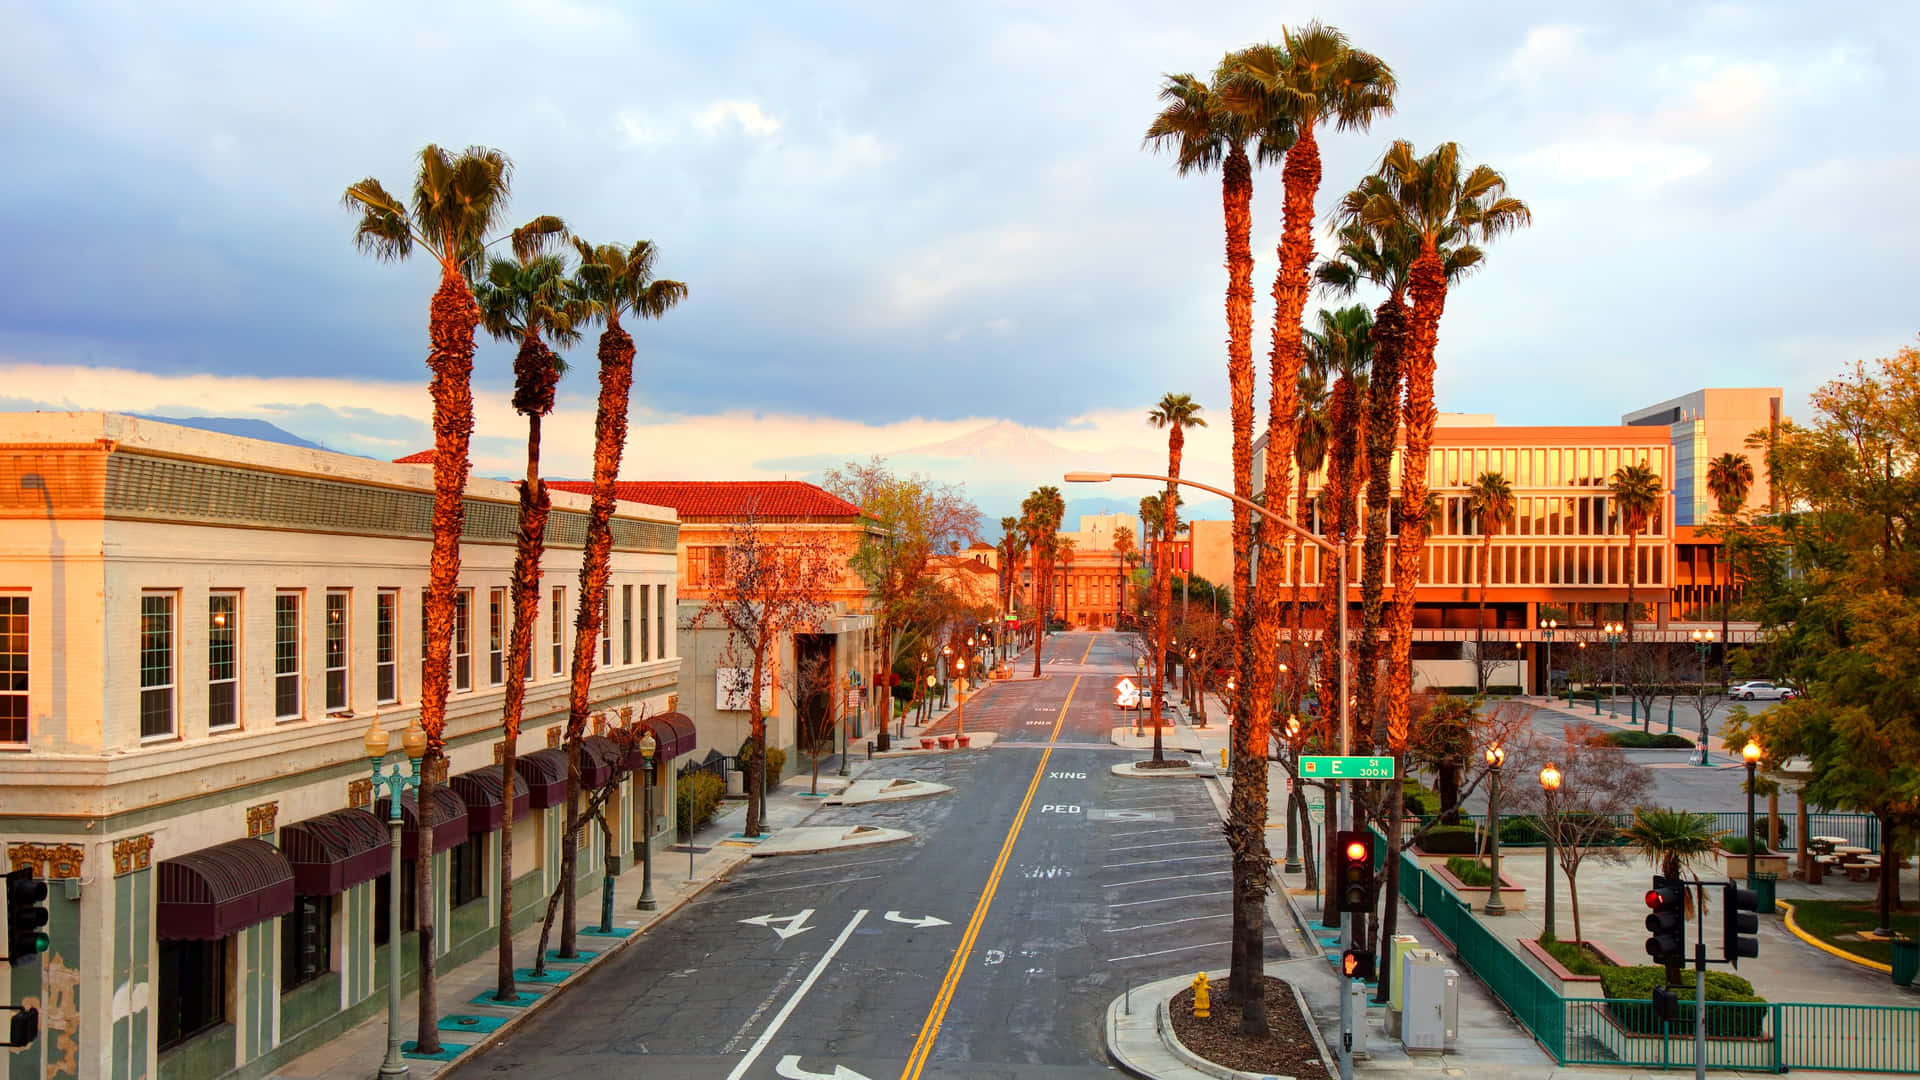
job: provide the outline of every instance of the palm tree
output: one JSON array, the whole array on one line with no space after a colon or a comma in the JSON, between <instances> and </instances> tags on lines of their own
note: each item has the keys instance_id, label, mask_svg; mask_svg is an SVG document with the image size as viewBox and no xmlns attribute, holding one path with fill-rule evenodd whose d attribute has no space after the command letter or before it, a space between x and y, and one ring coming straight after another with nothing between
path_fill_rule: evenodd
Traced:
<instances>
[{"instance_id":1,"label":"palm tree","mask_svg":"<svg viewBox=\"0 0 1920 1080\"><path fill-rule=\"evenodd\" d=\"M999 594L1005 599L1006 609L1009 613L1013 609L1012 589L1017 561L1025 551L1020 534L1020 519L1004 515L1000 520L1002 536L998 545L999 579Z\"/></svg>"},{"instance_id":2,"label":"palm tree","mask_svg":"<svg viewBox=\"0 0 1920 1080\"><path fill-rule=\"evenodd\" d=\"M1637 537L1647 530L1662 500L1663 490L1661 480L1644 462L1621 465L1612 475L1609 485L1615 511L1628 537L1627 580L1627 600L1624 621L1625 641L1632 642L1636 608L1635 594L1638 575L1637 554Z\"/></svg>"},{"instance_id":3,"label":"palm tree","mask_svg":"<svg viewBox=\"0 0 1920 1080\"><path fill-rule=\"evenodd\" d=\"M1317 319L1320 329L1309 333L1308 364L1323 366L1334 381L1329 392L1325 416L1327 467L1322 491L1324 531L1342 553L1348 552L1355 533L1357 504L1366 442L1363 403L1367 393L1372 355L1373 316L1363 305L1353 305L1333 311L1320 310ZM1319 650L1318 698L1323 702L1337 701L1340 658L1338 638L1332 633L1346 598L1337 594L1334 571L1322 565L1320 594L1322 635ZM1322 263L1320 270L1337 264Z\"/></svg>"},{"instance_id":4,"label":"palm tree","mask_svg":"<svg viewBox=\"0 0 1920 1080\"><path fill-rule=\"evenodd\" d=\"M482 318L469 279L489 239L504 219L511 188L512 162L496 149L474 146L455 155L432 143L422 149L410 205L394 197L373 177L347 187L341 203L360 215L355 232L356 248L383 261L404 261L418 246L439 264L440 282L430 305L428 366L434 418L432 538L425 608L429 644L422 680L419 720L428 742L417 799L418 828L431 831L435 767L444 757L444 733L450 673L454 595L458 582L473 413L471 379L475 331ZM417 1043L422 1052L438 1052L431 844L421 843L416 864L419 988Z\"/></svg>"},{"instance_id":5,"label":"palm tree","mask_svg":"<svg viewBox=\"0 0 1920 1080\"><path fill-rule=\"evenodd\" d=\"M1057 547L1057 533L1064 514L1064 502L1057 487L1047 485L1034 490L1022 504L1023 521L1027 523L1029 546L1033 556L1034 591L1038 621L1036 630L1033 674L1036 678L1041 674L1042 654L1051 609L1051 570Z\"/></svg>"},{"instance_id":6,"label":"palm tree","mask_svg":"<svg viewBox=\"0 0 1920 1080\"><path fill-rule=\"evenodd\" d=\"M657 250L652 241L594 246L576 236L573 241L579 262L570 292L581 306L582 319L603 325L597 348L600 384L595 423L594 461L589 512L585 534L565 736L568 760L568 797L561 874L564 893L560 956L575 956L575 836L579 823L580 746L590 707L589 692L596 654L594 644L604 624L612 536L611 527L615 484L626 439L635 346L620 320L628 313L648 320L661 318L688 295L686 284L653 276ZM754 771L746 835L758 836L761 772ZM756 760L765 760L764 729L756 733Z\"/></svg>"},{"instance_id":7,"label":"palm tree","mask_svg":"<svg viewBox=\"0 0 1920 1080\"><path fill-rule=\"evenodd\" d=\"M1307 338L1297 393L1294 419L1296 492L1293 519L1311 530L1313 505L1309 500L1309 478L1326 463L1331 435L1328 425L1329 379L1331 361L1326 342L1310 331L1304 331ZM1293 540L1288 546L1291 552L1289 662L1294 681L1304 679L1307 673L1302 664L1300 644L1304 629L1301 595L1307 547L1304 541ZM1323 310L1320 317L1325 321L1327 313Z\"/></svg>"},{"instance_id":8,"label":"palm tree","mask_svg":"<svg viewBox=\"0 0 1920 1080\"><path fill-rule=\"evenodd\" d=\"M1491 569L1491 549L1495 536L1513 526L1516 503L1510 483L1499 471L1486 471L1480 475L1470 489L1469 504L1483 538L1479 569L1479 597L1476 624L1476 661L1477 691L1483 695L1486 691L1487 664L1485 660L1486 601Z\"/></svg>"},{"instance_id":9,"label":"palm tree","mask_svg":"<svg viewBox=\"0 0 1920 1080\"><path fill-rule=\"evenodd\" d=\"M1684 871L1700 868L1711 861L1719 845L1719 838L1728 831L1715 828L1715 819L1709 814L1642 806L1634 811L1634 822L1620 833L1632 851L1658 866L1660 874L1671 880L1679 877ZM1687 890L1686 913L1692 915L1692 890Z\"/></svg>"},{"instance_id":10,"label":"palm tree","mask_svg":"<svg viewBox=\"0 0 1920 1080\"><path fill-rule=\"evenodd\" d=\"M569 292L565 258L547 252L545 242L562 235L565 227L555 218L542 236L515 237L516 257L490 259L487 275L474 289L485 329L497 340L516 340L514 408L528 418L527 475L520 487L520 518L513 575L513 614L503 712L502 813L498 891L500 905L496 999L516 1001L512 936L512 831L518 737L521 729L534 623L538 613L539 585L550 499L540 475L543 418L553 410L556 384L566 365L545 341L567 348L582 337L575 325L582 311Z\"/></svg>"},{"instance_id":11,"label":"palm tree","mask_svg":"<svg viewBox=\"0 0 1920 1080\"><path fill-rule=\"evenodd\" d=\"M1123 525L1116 528L1113 537L1113 548L1120 561L1122 569L1119 593L1119 610L1124 613L1127 609L1127 579L1137 558L1137 551L1132 529Z\"/></svg>"},{"instance_id":12,"label":"palm tree","mask_svg":"<svg viewBox=\"0 0 1920 1080\"><path fill-rule=\"evenodd\" d=\"M1153 428L1168 430L1168 484L1161 498L1163 519L1159 532L1169 542L1176 534L1178 487L1186 429L1207 426L1199 414L1204 410L1187 395L1169 392L1146 416ZM1163 557L1157 561L1154 584L1156 601L1155 638L1159 660L1154 669L1150 715L1154 727L1153 762L1164 762L1160 695L1164 679L1165 658L1170 648L1171 622L1171 558Z\"/></svg>"},{"instance_id":13,"label":"palm tree","mask_svg":"<svg viewBox=\"0 0 1920 1080\"><path fill-rule=\"evenodd\" d=\"M1720 650L1722 686L1729 684L1728 659L1728 643L1731 595L1735 584L1732 557L1735 544L1734 532L1742 513L1754 479L1754 470L1745 455L1727 452L1712 461L1707 472L1707 483L1721 517L1721 543L1726 565L1726 581L1722 588L1722 631L1720 637Z\"/></svg>"},{"instance_id":14,"label":"palm tree","mask_svg":"<svg viewBox=\"0 0 1920 1080\"><path fill-rule=\"evenodd\" d=\"M1418 246L1407 277L1413 305L1406 351L1405 447L1399 504L1402 511L1394 563L1396 586L1390 637L1391 677L1387 683L1386 708L1389 745L1404 748L1409 726L1410 650L1415 588L1427 533L1428 469L1434 419L1434 351L1449 284L1449 269L1461 261L1444 253L1461 243L1484 242L1530 223L1527 204L1508 195L1503 175L1483 164L1463 174L1458 144L1444 142L1424 157L1416 156L1411 144L1401 140L1390 145L1356 218L1360 224ZM1343 204L1343 223L1356 220Z\"/></svg>"}]
</instances>

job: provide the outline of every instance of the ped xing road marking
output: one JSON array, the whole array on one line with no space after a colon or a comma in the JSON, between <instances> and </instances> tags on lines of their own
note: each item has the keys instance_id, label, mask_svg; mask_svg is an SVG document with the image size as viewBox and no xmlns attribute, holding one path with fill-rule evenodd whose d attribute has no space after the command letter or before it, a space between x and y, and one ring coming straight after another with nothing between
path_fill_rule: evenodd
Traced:
<instances>
[{"instance_id":1,"label":"ped xing road marking","mask_svg":"<svg viewBox=\"0 0 1920 1080\"><path fill-rule=\"evenodd\" d=\"M1053 743L1057 740L1074 694L1082 677L1076 676L1063 702L1048 741L1048 745L1037 765L964 933L902 1073L901 1080L918 1080L936 1041L944 1015L949 1007L967 958L975 944L999 882L1040 784L1045 777ZM988 963L999 962L989 958Z\"/></svg>"},{"instance_id":2,"label":"ped xing road marking","mask_svg":"<svg viewBox=\"0 0 1920 1080\"><path fill-rule=\"evenodd\" d=\"M776 916L769 914L738 920L740 923L760 926L772 929L783 941L814 928L805 924L808 919L816 910L808 907L793 915L785 916ZM772 924L786 924L777 928Z\"/></svg>"},{"instance_id":3,"label":"ped xing road marking","mask_svg":"<svg viewBox=\"0 0 1920 1080\"><path fill-rule=\"evenodd\" d=\"M836 1063L831 1073L821 1073L801 1069L799 1055L790 1054L782 1057L775 1066L777 1075L788 1080L870 1080L864 1075Z\"/></svg>"},{"instance_id":4,"label":"ped xing road marking","mask_svg":"<svg viewBox=\"0 0 1920 1080\"><path fill-rule=\"evenodd\" d=\"M868 913L868 909L859 909L793 994L775 1015L768 1027L749 1049L745 1056L728 1075L727 1080L740 1080L746 1073L778 1032L804 997Z\"/></svg>"}]
</instances>

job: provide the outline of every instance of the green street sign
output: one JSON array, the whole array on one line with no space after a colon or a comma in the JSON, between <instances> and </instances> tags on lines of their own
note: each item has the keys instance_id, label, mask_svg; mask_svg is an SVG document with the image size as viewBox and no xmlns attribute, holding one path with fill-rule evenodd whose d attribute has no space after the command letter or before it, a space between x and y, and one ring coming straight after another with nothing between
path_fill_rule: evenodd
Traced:
<instances>
[{"instance_id":1,"label":"green street sign","mask_svg":"<svg viewBox=\"0 0 1920 1080\"><path fill-rule=\"evenodd\" d=\"M1395 779L1395 759L1391 756L1302 756L1299 760L1299 774L1303 779Z\"/></svg>"}]
</instances>

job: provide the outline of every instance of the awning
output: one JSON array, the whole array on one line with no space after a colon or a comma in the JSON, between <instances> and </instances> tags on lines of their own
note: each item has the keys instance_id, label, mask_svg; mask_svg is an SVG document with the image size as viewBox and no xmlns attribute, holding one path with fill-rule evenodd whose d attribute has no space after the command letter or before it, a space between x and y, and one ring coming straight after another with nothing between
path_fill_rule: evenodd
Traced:
<instances>
[{"instance_id":1,"label":"awning","mask_svg":"<svg viewBox=\"0 0 1920 1080\"><path fill-rule=\"evenodd\" d=\"M156 937L174 940L218 940L253 925L292 911L296 889L291 868L279 849L260 839L239 839L159 863L157 880Z\"/></svg>"},{"instance_id":2,"label":"awning","mask_svg":"<svg viewBox=\"0 0 1920 1080\"><path fill-rule=\"evenodd\" d=\"M447 787L434 788L433 795L435 820L431 850L436 853L458 845L469 836L467 807L460 795ZM409 792L402 796L401 805L403 824L403 858L410 859L416 857L418 846L417 792ZM386 820L389 811L387 798L376 800L373 812L377 819Z\"/></svg>"},{"instance_id":3,"label":"awning","mask_svg":"<svg viewBox=\"0 0 1920 1080\"><path fill-rule=\"evenodd\" d=\"M657 743L656 758L662 761L670 761L679 756L693 751L697 740L693 722L684 714L676 711L645 718L637 726L653 732ZM641 768L641 756L636 745L629 752L629 768Z\"/></svg>"},{"instance_id":4,"label":"awning","mask_svg":"<svg viewBox=\"0 0 1920 1080\"><path fill-rule=\"evenodd\" d=\"M545 749L516 758L517 779L526 787L532 808L539 809L566 805L567 763L564 753L557 749Z\"/></svg>"},{"instance_id":5,"label":"awning","mask_svg":"<svg viewBox=\"0 0 1920 1080\"><path fill-rule=\"evenodd\" d=\"M281 827L280 832L281 849L292 868L295 892L300 895L329 896L383 875L389 869L390 843L386 824L364 809L350 807Z\"/></svg>"},{"instance_id":6,"label":"awning","mask_svg":"<svg viewBox=\"0 0 1920 1080\"><path fill-rule=\"evenodd\" d=\"M501 770L497 765L453 776L448 785L461 797L468 811L468 828L470 833L490 832L500 829L504 819L502 794L503 782ZM530 799L526 784L520 780L516 769L513 804L513 814L515 821L525 817L529 809Z\"/></svg>"},{"instance_id":7,"label":"awning","mask_svg":"<svg viewBox=\"0 0 1920 1080\"><path fill-rule=\"evenodd\" d=\"M581 789L585 791L596 790L606 785L610 781L623 753L620 747L611 739L605 736L585 736L581 741L580 769L581 775Z\"/></svg>"}]
</instances>

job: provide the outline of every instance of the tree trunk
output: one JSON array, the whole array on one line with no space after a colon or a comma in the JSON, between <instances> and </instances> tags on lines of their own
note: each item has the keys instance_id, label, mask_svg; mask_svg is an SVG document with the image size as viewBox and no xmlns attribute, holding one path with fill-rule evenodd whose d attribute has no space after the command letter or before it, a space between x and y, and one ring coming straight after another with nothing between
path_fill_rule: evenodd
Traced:
<instances>
[{"instance_id":1,"label":"tree trunk","mask_svg":"<svg viewBox=\"0 0 1920 1080\"><path fill-rule=\"evenodd\" d=\"M747 818L744 834L749 839L760 837L764 813L765 791L766 717L760 705L759 689L764 670L765 634L762 630L762 640L756 643L749 690L750 712L750 738L753 744L752 753L746 785L748 790Z\"/></svg>"},{"instance_id":2,"label":"tree trunk","mask_svg":"<svg viewBox=\"0 0 1920 1080\"><path fill-rule=\"evenodd\" d=\"M1389 945L1397 930L1398 894L1401 866L1402 834L1401 822L1404 815L1404 785L1396 780L1389 787L1389 806L1385 831L1387 839L1385 872L1377 908L1381 911L1381 926L1377 956L1384 959L1390 956ZM1377 985L1376 1002L1387 1002L1390 997L1393 972L1391 962L1377 964ZM1396 777L1404 776L1407 754L1403 748L1396 751Z\"/></svg>"},{"instance_id":3,"label":"tree trunk","mask_svg":"<svg viewBox=\"0 0 1920 1080\"><path fill-rule=\"evenodd\" d=\"M1475 661L1476 687L1479 694L1486 694L1489 670L1486 660L1486 612L1487 594L1490 581L1490 556L1493 534L1483 521L1482 526L1484 534L1479 571L1479 591L1476 624L1476 644Z\"/></svg>"},{"instance_id":4,"label":"tree trunk","mask_svg":"<svg viewBox=\"0 0 1920 1080\"><path fill-rule=\"evenodd\" d=\"M1406 336L1406 313L1398 297L1390 297L1378 307L1372 332L1373 357L1368 386L1366 520L1363 532L1362 617L1353 682L1357 716L1370 732L1377 712L1376 691L1378 675L1379 635L1383 620L1391 498L1390 467L1400 421L1401 360Z\"/></svg>"},{"instance_id":5,"label":"tree trunk","mask_svg":"<svg viewBox=\"0 0 1920 1080\"><path fill-rule=\"evenodd\" d=\"M537 616L545 529L551 501L538 474L542 420L538 414L529 418L528 478L520 487L520 522L513 576L514 619L510 635L503 717L502 785L503 813L500 835L500 863L497 889L500 911L498 931L496 997L504 1002L514 1000L516 992L512 920L513 883L512 834L516 785L517 740L521 731L533 629Z\"/></svg>"},{"instance_id":6,"label":"tree trunk","mask_svg":"<svg viewBox=\"0 0 1920 1080\"><path fill-rule=\"evenodd\" d=\"M1568 890L1569 906L1573 919L1575 932L1574 941L1579 942L1584 942L1577 889L1577 881L1575 875L1567 874L1566 881ZM1548 881L1547 887L1552 888L1552 882Z\"/></svg>"},{"instance_id":7,"label":"tree trunk","mask_svg":"<svg viewBox=\"0 0 1920 1080\"><path fill-rule=\"evenodd\" d=\"M1045 545L1045 536L1036 534L1032 553L1033 567L1034 607L1037 618L1034 633L1033 677L1037 679L1041 674L1043 645L1046 626L1047 584L1043 575L1042 549Z\"/></svg>"},{"instance_id":8,"label":"tree trunk","mask_svg":"<svg viewBox=\"0 0 1920 1080\"><path fill-rule=\"evenodd\" d=\"M1638 530L1628 527L1628 548L1629 556L1626 570L1627 588L1627 600L1623 616L1624 639L1630 646L1633 641L1636 608L1637 556L1637 546ZM1547 691L1551 694L1551 672L1547 671Z\"/></svg>"},{"instance_id":9,"label":"tree trunk","mask_svg":"<svg viewBox=\"0 0 1920 1080\"><path fill-rule=\"evenodd\" d=\"M595 422L594 470L580 577L580 601L576 618L565 741L568 760L567 810L562 862L564 899L560 955L571 958L576 952L576 860L579 819L579 747L589 714L591 681L595 667L597 639L604 625L607 583L610 569L611 525L616 481L627 432L627 413L630 400L634 344L611 312L599 342L600 389Z\"/></svg>"},{"instance_id":10,"label":"tree trunk","mask_svg":"<svg viewBox=\"0 0 1920 1080\"><path fill-rule=\"evenodd\" d=\"M1332 509L1332 534L1338 554L1323 561L1320 575L1321 637L1319 650L1318 697L1322 705L1322 722L1330 731L1339 700L1339 678L1342 659L1338 631L1341 610L1349 600L1338 592L1338 559L1349 559L1355 526L1360 460L1359 435L1363 429L1364 415L1355 379L1344 375L1335 384L1329 415L1330 440L1327 500Z\"/></svg>"},{"instance_id":11,"label":"tree trunk","mask_svg":"<svg viewBox=\"0 0 1920 1080\"><path fill-rule=\"evenodd\" d=\"M1170 646L1172 604L1171 595L1172 560L1170 547L1177 529L1177 490L1184 434L1181 417L1174 417L1169 428L1169 475L1172 479L1167 484L1162 503L1163 522L1160 531L1163 538L1161 557L1157 561L1155 578L1156 614L1155 625L1157 653L1160 661L1155 667L1152 683L1152 696L1149 704L1153 733L1152 761L1158 764L1164 762L1161 694L1164 681L1164 670Z\"/></svg>"},{"instance_id":12,"label":"tree trunk","mask_svg":"<svg viewBox=\"0 0 1920 1080\"><path fill-rule=\"evenodd\" d=\"M1459 824L1460 770L1458 764L1444 763L1436 771L1436 780L1437 792L1440 802L1440 820L1447 824Z\"/></svg>"},{"instance_id":13,"label":"tree trunk","mask_svg":"<svg viewBox=\"0 0 1920 1080\"><path fill-rule=\"evenodd\" d=\"M1435 349L1438 323L1444 308L1446 290L1443 265L1430 239L1411 268L1412 330L1406 355L1405 446L1401 469L1400 520L1394 562L1395 586L1389 638L1389 669L1385 705L1388 746L1397 753L1405 749L1410 730L1409 701L1411 682L1410 646L1415 601L1427 531L1429 454L1436 415L1434 400Z\"/></svg>"},{"instance_id":14,"label":"tree trunk","mask_svg":"<svg viewBox=\"0 0 1920 1080\"><path fill-rule=\"evenodd\" d=\"M433 474L432 541L425 606L428 626L427 658L422 677L420 721L429 742L417 797L416 920L419 954L417 1045L424 1052L438 1052L439 1046L434 954L432 844L434 766L443 757L447 694L449 689L454 596L458 583L464 515L464 490L470 466L469 451L473 422L471 379L475 329L480 316L468 284L455 268L445 267L431 306L430 331L432 349L429 359L435 435ZM392 970L397 973L400 941L394 941Z\"/></svg>"},{"instance_id":15,"label":"tree trunk","mask_svg":"<svg viewBox=\"0 0 1920 1080\"><path fill-rule=\"evenodd\" d=\"M1891 933L1894 900L1898 878L1898 860L1894 848L1894 820L1891 814L1881 813L1878 817L1880 828L1882 871L1878 891L1878 919L1876 933L1884 935Z\"/></svg>"},{"instance_id":16,"label":"tree trunk","mask_svg":"<svg viewBox=\"0 0 1920 1080\"><path fill-rule=\"evenodd\" d=\"M1726 582L1722 587L1722 617L1721 634L1719 639L1721 684L1723 689L1729 685L1729 639L1731 594L1734 580L1732 562L1732 544L1733 520L1729 515L1726 519L1721 539L1724 556Z\"/></svg>"}]
</instances>

